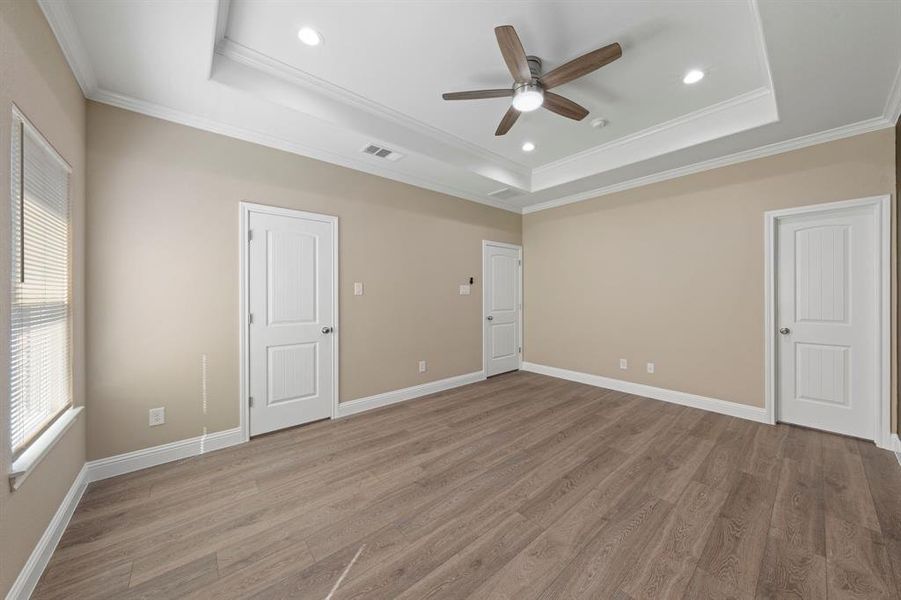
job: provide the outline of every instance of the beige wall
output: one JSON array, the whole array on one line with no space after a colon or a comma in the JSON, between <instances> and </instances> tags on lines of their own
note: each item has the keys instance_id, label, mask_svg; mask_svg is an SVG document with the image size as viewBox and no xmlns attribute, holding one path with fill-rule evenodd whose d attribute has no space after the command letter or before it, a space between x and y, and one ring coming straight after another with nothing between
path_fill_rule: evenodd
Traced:
<instances>
[{"instance_id":1,"label":"beige wall","mask_svg":"<svg viewBox=\"0 0 901 600\"><path fill-rule=\"evenodd\" d=\"M894 194L893 129L888 129L668 181L524 216L523 229L524 249L525 357L526 361L652 385L755 406L764 405L763 215L766 210L885 194ZM618 358L629 358L629 371L618 370ZM656 362L656 374L646 374L645 362Z\"/></svg>"},{"instance_id":2,"label":"beige wall","mask_svg":"<svg viewBox=\"0 0 901 600\"><path fill-rule=\"evenodd\" d=\"M481 369L481 240L520 242L521 216L306 158L90 102L88 106L88 217L91 225L88 246L88 456L95 459L199 435L205 426L211 432L238 426L238 203L242 200L339 216L340 238L340 389L342 402ZM208 413L202 414L200 398L200 366L203 353L208 355ZM166 406L167 424L150 429L147 425L147 410L156 406ZM457 287L471 276L477 277L471 296L459 296ZM364 281L365 296L354 297L353 281ZM428 360L429 372L418 374L419 359Z\"/></svg>"},{"instance_id":3,"label":"beige wall","mask_svg":"<svg viewBox=\"0 0 901 600\"><path fill-rule=\"evenodd\" d=\"M13 2L2 0L0 4L0 191L0 233L0 339L9 340L10 222L9 190L11 107L14 102L74 169L71 184L74 230L74 270L73 293L74 319L74 401L80 405L84 400L83 260L85 102L50 29L36 4L29 1ZM85 419L82 415L17 491L11 493L5 480L0 485L0 596L5 596L85 461ZM10 465L8 430L9 400L8 344L0 344L0 429L0 463L5 471Z\"/></svg>"}]
</instances>

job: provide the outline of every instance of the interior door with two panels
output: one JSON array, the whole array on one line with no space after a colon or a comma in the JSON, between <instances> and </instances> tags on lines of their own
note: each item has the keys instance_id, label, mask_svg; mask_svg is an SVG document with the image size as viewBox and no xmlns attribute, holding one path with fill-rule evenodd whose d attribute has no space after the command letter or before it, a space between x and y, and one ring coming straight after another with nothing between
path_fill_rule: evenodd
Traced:
<instances>
[{"instance_id":1,"label":"interior door with two panels","mask_svg":"<svg viewBox=\"0 0 901 600\"><path fill-rule=\"evenodd\" d=\"M521 248L512 246L486 242L483 248L484 316L484 357L486 377L519 369L521 348L521 296L520 278L521 274Z\"/></svg>"},{"instance_id":2,"label":"interior door with two panels","mask_svg":"<svg viewBox=\"0 0 901 600\"><path fill-rule=\"evenodd\" d=\"M263 212L251 212L249 216L250 239L248 256L249 311L252 316L249 327L250 433L254 435L330 417L334 398L334 275L334 240L336 224L333 220L288 216Z\"/></svg>"},{"instance_id":3,"label":"interior door with two panels","mask_svg":"<svg viewBox=\"0 0 901 600\"><path fill-rule=\"evenodd\" d=\"M820 213L803 214L780 218L777 230L776 284L777 288L776 334L777 368L777 418L781 421L874 440L877 402L877 354L876 325L877 287L875 225L872 210L865 208L852 208Z\"/></svg>"}]
</instances>

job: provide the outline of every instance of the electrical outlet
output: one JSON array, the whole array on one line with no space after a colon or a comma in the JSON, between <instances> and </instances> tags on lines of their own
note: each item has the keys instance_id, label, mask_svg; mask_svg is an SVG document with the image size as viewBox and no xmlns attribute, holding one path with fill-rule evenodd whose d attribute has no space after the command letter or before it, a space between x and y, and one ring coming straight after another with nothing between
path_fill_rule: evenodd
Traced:
<instances>
[{"instance_id":1,"label":"electrical outlet","mask_svg":"<svg viewBox=\"0 0 901 600\"><path fill-rule=\"evenodd\" d=\"M425 360L421 360L420 362L419 360L419 372L421 373L425 373L427 369L427 364Z\"/></svg>"},{"instance_id":2,"label":"electrical outlet","mask_svg":"<svg viewBox=\"0 0 901 600\"><path fill-rule=\"evenodd\" d=\"M623 358L622 357L619 361L619 368L622 370L627 370L628 368L628 363L627 359Z\"/></svg>"},{"instance_id":3,"label":"electrical outlet","mask_svg":"<svg viewBox=\"0 0 901 600\"><path fill-rule=\"evenodd\" d=\"M652 374L655 372L655 364L652 362L648 362L646 367L647 371L647 373Z\"/></svg>"},{"instance_id":4,"label":"electrical outlet","mask_svg":"<svg viewBox=\"0 0 901 600\"><path fill-rule=\"evenodd\" d=\"M149 410L149 426L156 426L161 425L165 423L165 407L160 407L158 408L154 408Z\"/></svg>"},{"instance_id":5,"label":"electrical outlet","mask_svg":"<svg viewBox=\"0 0 901 600\"><path fill-rule=\"evenodd\" d=\"M363 291L363 283L361 282L355 282L354 285L354 295L357 296L362 296L364 292Z\"/></svg>"}]
</instances>

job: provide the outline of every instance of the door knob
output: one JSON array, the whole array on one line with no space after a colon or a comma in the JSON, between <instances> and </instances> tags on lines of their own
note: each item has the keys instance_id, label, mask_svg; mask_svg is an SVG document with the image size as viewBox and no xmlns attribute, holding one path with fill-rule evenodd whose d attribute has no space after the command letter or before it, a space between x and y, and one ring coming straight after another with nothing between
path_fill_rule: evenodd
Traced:
<instances>
[{"instance_id":1,"label":"door knob","mask_svg":"<svg viewBox=\"0 0 901 600\"><path fill-rule=\"evenodd\" d=\"M490 315L486 317L487 320L491 321L495 318L491 315Z\"/></svg>"},{"instance_id":2,"label":"door knob","mask_svg":"<svg viewBox=\"0 0 901 600\"><path fill-rule=\"evenodd\" d=\"M324 334L327 334L332 332L333 331L333 327L328 326L321 328L321 332Z\"/></svg>"},{"instance_id":3,"label":"door knob","mask_svg":"<svg viewBox=\"0 0 901 600\"><path fill-rule=\"evenodd\" d=\"M779 329L779 332L784 335L790 334L791 332L791 330L790 329L786 327L783 327Z\"/></svg>"}]
</instances>

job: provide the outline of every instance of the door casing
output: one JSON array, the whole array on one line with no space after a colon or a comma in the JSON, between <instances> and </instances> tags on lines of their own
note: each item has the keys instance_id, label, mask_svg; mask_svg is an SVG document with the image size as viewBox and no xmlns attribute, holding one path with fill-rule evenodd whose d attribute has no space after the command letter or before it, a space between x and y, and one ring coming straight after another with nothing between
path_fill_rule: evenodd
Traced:
<instances>
[{"instance_id":1,"label":"door casing","mask_svg":"<svg viewBox=\"0 0 901 600\"><path fill-rule=\"evenodd\" d=\"M893 448L891 429L891 206L889 194L852 200L812 205L765 212L764 217L765 257L764 271L765 275L765 405L769 423L775 424L779 368L776 350L777 263L776 232L780 219L801 214L832 213L850 209L870 208L874 219L874 246L876 260L875 333L876 381L873 388L877 391L875 418L875 444L882 448Z\"/></svg>"},{"instance_id":2,"label":"door casing","mask_svg":"<svg viewBox=\"0 0 901 600\"><path fill-rule=\"evenodd\" d=\"M486 350L487 344L487 310L487 296L486 275L488 271L487 256L488 245L512 249L518 251L519 287L518 291L519 299L518 321L517 325L519 332L519 342L520 350L517 357L517 368L522 370L524 340L523 339L523 273L522 246L513 244L483 240L482 245L482 329L482 333L483 375L487 377L488 369L488 358Z\"/></svg>"},{"instance_id":3,"label":"door casing","mask_svg":"<svg viewBox=\"0 0 901 600\"><path fill-rule=\"evenodd\" d=\"M250 213L256 213L285 216L325 222L331 224L333 233L333 293L334 339L332 347L333 377L333 399L330 418L335 419L338 413L339 391L339 343L341 330L339 324L339 236L338 217L302 211L247 202L239 202L239 316L239 425L244 442L250 439L249 407L250 387L249 371L250 367L249 336L249 235Z\"/></svg>"}]
</instances>

